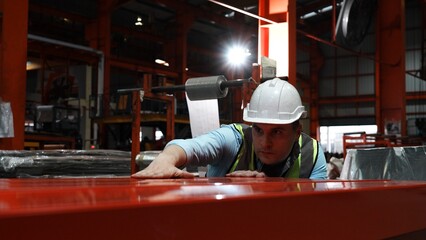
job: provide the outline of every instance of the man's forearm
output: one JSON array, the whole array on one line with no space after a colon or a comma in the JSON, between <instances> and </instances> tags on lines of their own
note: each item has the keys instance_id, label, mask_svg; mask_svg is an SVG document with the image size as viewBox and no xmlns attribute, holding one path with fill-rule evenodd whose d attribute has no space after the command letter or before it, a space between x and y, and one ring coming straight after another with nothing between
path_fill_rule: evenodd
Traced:
<instances>
[{"instance_id":1,"label":"man's forearm","mask_svg":"<svg viewBox=\"0 0 426 240\"><path fill-rule=\"evenodd\" d=\"M157 158L161 158L164 161L168 161L176 167L180 167L184 166L187 162L187 157L185 152L184 149L177 145L173 144L168 146L161 152Z\"/></svg>"}]
</instances>

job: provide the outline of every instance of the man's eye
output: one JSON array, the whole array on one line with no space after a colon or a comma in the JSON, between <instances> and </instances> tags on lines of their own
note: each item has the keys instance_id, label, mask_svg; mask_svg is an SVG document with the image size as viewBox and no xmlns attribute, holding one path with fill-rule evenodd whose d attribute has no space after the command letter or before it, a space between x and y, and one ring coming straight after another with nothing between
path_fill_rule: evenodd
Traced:
<instances>
[{"instance_id":1,"label":"man's eye","mask_svg":"<svg viewBox=\"0 0 426 240\"><path fill-rule=\"evenodd\" d=\"M261 133L262 131L260 128L255 126L256 127L253 127L256 133Z\"/></svg>"},{"instance_id":2,"label":"man's eye","mask_svg":"<svg viewBox=\"0 0 426 240\"><path fill-rule=\"evenodd\" d=\"M279 135L284 134L284 131L280 129L275 129L274 132L275 135Z\"/></svg>"}]
</instances>

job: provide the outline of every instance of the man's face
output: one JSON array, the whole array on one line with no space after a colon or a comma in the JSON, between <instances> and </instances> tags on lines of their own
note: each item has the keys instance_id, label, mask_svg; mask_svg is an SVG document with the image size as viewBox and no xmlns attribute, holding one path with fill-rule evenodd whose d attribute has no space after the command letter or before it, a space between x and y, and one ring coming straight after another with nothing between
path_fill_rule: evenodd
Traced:
<instances>
[{"instance_id":1,"label":"man's face","mask_svg":"<svg viewBox=\"0 0 426 240\"><path fill-rule=\"evenodd\" d=\"M298 139L300 135L301 129L300 125L297 129L293 128L292 124L265 124L253 123L252 136L253 134L253 144L255 152L258 158L265 164L276 164L288 157L291 151L294 144Z\"/></svg>"}]
</instances>

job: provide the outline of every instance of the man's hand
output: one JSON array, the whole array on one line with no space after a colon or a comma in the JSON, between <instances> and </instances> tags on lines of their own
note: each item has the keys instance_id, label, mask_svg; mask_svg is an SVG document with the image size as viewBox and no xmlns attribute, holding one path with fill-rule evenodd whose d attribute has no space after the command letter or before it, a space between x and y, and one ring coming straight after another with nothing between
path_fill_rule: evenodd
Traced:
<instances>
[{"instance_id":1,"label":"man's hand","mask_svg":"<svg viewBox=\"0 0 426 240\"><path fill-rule=\"evenodd\" d=\"M132 177L136 178L151 179L156 179L177 178L192 178L195 176L194 175L186 171L181 170L172 165L162 163L153 161L148 167L132 175Z\"/></svg>"},{"instance_id":2,"label":"man's hand","mask_svg":"<svg viewBox=\"0 0 426 240\"><path fill-rule=\"evenodd\" d=\"M186 155L182 148L173 145L168 147L153 160L149 166L142 170L132 175L132 177L137 178L149 179L172 178L192 178L195 176L187 171L183 171L175 166L183 166L186 162Z\"/></svg>"},{"instance_id":3,"label":"man's hand","mask_svg":"<svg viewBox=\"0 0 426 240\"><path fill-rule=\"evenodd\" d=\"M262 172L246 170L238 170L240 171L235 171L231 173L226 174L226 177L260 177L266 177L266 175Z\"/></svg>"}]
</instances>

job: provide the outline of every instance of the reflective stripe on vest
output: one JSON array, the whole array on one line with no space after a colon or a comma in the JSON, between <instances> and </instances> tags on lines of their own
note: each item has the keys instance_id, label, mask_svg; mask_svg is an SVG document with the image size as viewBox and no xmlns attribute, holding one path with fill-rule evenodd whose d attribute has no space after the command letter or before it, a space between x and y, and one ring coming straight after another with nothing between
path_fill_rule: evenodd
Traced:
<instances>
[{"instance_id":1,"label":"reflective stripe on vest","mask_svg":"<svg viewBox=\"0 0 426 240\"><path fill-rule=\"evenodd\" d=\"M286 175L287 178L309 178L311 174L318 157L318 142L314 139L305 137L308 141L303 143L303 134L301 134L298 141L300 149L302 149L299 154L297 159L292 167Z\"/></svg>"},{"instance_id":2,"label":"reflective stripe on vest","mask_svg":"<svg viewBox=\"0 0 426 240\"><path fill-rule=\"evenodd\" d=\"M238 131L241 134L242 138L242 143L239 151L235 161L228 173L234 172L239 162L246 150L245 137L245 135L243 129L243 125L239 124L233 124L233 125ZM251 155L249 163L249 170L253 171L255 170L254 165L254 150L252 146L251 149Z\"/></svg>"},{"instance_id":3,"label":"reflective stripe on vest","mask_svg":"<svg viewBox=\"0 0 426 240\"><path fill-rule=\"evenodd\" d=\"M286 172L285 177L290 178L309 178L311 174L318 157L318 142L307 135L301 132L298 143L300 151L298 157L287 173ZM236 130L241 134L242 138L242 143L240 147L239 151L235 160L228 172L230 173L236 170L240 162L244 155L250 155L248 163L248 170L256 170L254 160L254 149L252 145L251 137L251 133L243 130L249 130L249 126L238 124L233 124ZM246 144L250 144L249 148ZM250 150L250 153L246 152ZM247 134L246 136L245 131Z\"/></svg>"}]
</instances>

